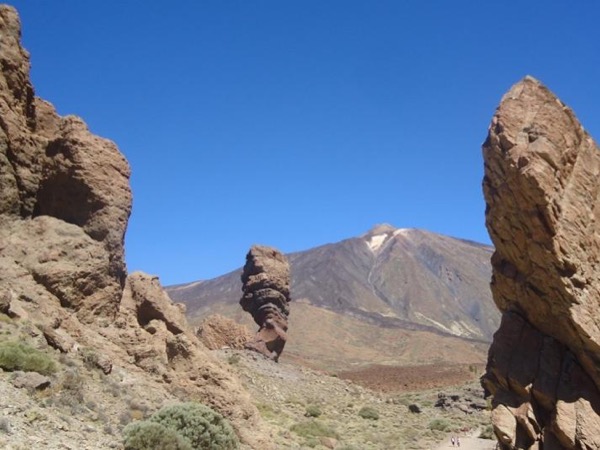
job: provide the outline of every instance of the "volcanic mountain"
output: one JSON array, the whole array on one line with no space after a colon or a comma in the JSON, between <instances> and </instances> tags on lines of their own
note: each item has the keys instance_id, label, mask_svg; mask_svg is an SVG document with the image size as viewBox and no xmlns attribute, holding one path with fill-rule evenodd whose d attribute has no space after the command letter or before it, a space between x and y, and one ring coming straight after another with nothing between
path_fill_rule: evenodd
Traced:
<instances>
[{"instance_id":1,"label":"volcanic mountain","mask_svg":"<svg viewBox=\"0 0 600 450\"><path fill-rule=\"evenodd\" d=\"M386 224L376 226L364 235L288 255L292 276L292 299L290 321L290 343L286 351L301 358L337 366L335 353L343 352L347 361L358 364L370 362L419 363L445 361L479 362L486 352L486 346L499 323L499 315L493 303L489 288L491 273L490 259L493 247L417 229L398 229ZM238 305L241 292L240 269L214 279L167 287L167 292L174 301L186 303L189 321L198 324L210 313L219 313L254 326ZM317 342L327 341L328 352ZM444 348L452 348L449 354Z\"/></svg>"}]
</instances>

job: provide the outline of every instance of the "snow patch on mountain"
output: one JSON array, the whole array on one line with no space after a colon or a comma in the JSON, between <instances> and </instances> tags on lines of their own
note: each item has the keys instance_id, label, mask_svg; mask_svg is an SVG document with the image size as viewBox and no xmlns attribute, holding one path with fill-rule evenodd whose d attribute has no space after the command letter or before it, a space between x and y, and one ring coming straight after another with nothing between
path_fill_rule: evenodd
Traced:
<instances>
[{"instance_id":1,"label":"snow patch on mountain","mask_svg":"<svg viewBox=\"0 0 600 450\"><path fill-rule=\"evenodd\" d=\"M367 244L372 251L374 252L378 250L388 238L388 234L386 232L385 234L381 234L372 236L371 237L367 242Z\"/></svg>"}]
</instances>

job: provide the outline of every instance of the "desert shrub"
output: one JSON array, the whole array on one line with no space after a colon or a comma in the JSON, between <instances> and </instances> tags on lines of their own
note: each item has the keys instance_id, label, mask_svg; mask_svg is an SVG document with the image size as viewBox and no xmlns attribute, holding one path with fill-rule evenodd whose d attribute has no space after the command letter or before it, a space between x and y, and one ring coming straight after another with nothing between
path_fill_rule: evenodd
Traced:
<instances>
[{"instance_id":1,"label":"desert shrub","mask_svg":"<svg viewBox=\"0 0 600 450\"><path fill-rule=\"evenodd\" d=\"M493 430L493 426L491 425L487 425L480 433L479 437L483 439L495 439L495 436Z\"/></svg>"},{"instance_id":2,"label":"desert shrub","mask_svg":"<svg viewBox=\"0 0 600 450\"><path fill-rule=\"evenodd\" d=\"M226 420L219 414L207 406L198 403L190 402L173 405L163 408L151 416L149 421L156 423L176 432L190 443L192 449L215 450L229 450L238 448L238 440L232 428Z\"/></svg>"},{"instance_id":3,"label":"desert shrub","mask_svg":"<svg viewBox=\"0 0 600 450\"><path fill-rule=\"evenodd\" d=\"M324 423L320 421L316 420L309 420L294 424L290 429L290 430L301 437L308 438L320 437L322 436L327 437L338 438L338 434L331 428Z\"/></svg>"},{"instance_id":4,"label":"desert shrub","mask_svg":"<svg viewBox=\"0 0 600 450\"><path fill-rule=\"evenodd\" d=\"M142 421L130 424L123 430L124 442L124 450L193 450L189 442L175 431L155 422Z\"/></svg>"},{"instance_id":5,"label":"desert shrub","mask_svg":"<svg viewBox=\"0 0 600 450\"><path fill-rule=\"evenodd\" d=\"M11 341L0 342L0 367L9 371L19 370L26 371L32 371L47 375L54 373L56 370L56 363L46 354L24 343Z\"/></svg>"},{"instance_id":6,"label":"desert shrub","mask_svg":"<svg viewBox=\"0 0 600 450\"><path fill-rule=\"evenodd\" d=\"M448 421L444 419L434 419L429 423L428 427L430 430L437 431L447 431L450 429L450 425Z\"/></svg>"},{"instance_id":7,"label":"desert shrub","mask_svg":"<svg viewBox=\"0 0 600 450\"><path fill-rule=\"evenodd\" d=\"M0 432L7 434L10 434L11 432L11 425L9 419L6 417L1 417L0 420Z\"/></svg>"},{"instance_id":8,"label":"desert shrub","mask_svg":"<svg viewBox=\"0 0 600 450\"><path fill-rule=\"evenodd\" d=\"M376 420L380 419L379 418L379 414L377 410L372 407L366 406L360 409L358 413L359 416L365 419Z\"/></svg>"},{"instance_id":9,"label":"desert shrub","mask_svg":"<svg viewBox=\"0 0 600 450\"><path fill-rule=\"evenodd\" d=\"M308 417L319 417L322 413L321 409L316 405L310 405L306 407L305 416Z\"/></svg>"},{"instance_id":10,"label":"desert shrub","mask_svg":"<svg viewBox=\"0 0 600 450\"><path fill-rule=\"evenodd\" d=\"M240 361L241 360L240 355L236 354L231 354L233 355L229 356L228 360L227 360L229 364L233 365L237 365Z\"/></svg>"},{"instance_id":11,"label":"desert shrub","mask_svg":"<svg viewBox=\"0 0 600 450\"><path fill-rule=\"evenodd\" d=\"M99 356L94 350L87 348L82 348L80 352L85 367L91 370L97 368L99 360Z\"/></svg>"},{"instance_id":12,"label":"desert shrub","mask_svg":"<svg viewBox=\"0 0 600 450\"><path fill-rule=\"evenodd\" d=\"M304 442L304 446L312 448L314 448L320 444L320 440L315 437L308 437Z\"/></svg>"}]
</instances>

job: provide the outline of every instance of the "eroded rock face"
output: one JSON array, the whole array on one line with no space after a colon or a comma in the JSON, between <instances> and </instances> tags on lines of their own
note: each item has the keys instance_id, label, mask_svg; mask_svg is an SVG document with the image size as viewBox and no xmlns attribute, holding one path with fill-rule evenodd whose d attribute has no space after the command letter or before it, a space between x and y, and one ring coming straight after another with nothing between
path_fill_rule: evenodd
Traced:
<instances>
[{"instance_id":1,"label":"eroded rock face","mask_svg":"<svg viewBox=\"0 0 600 450\"><path fill-rule=\"evenodd\" d=\"M254 320L260 327L254 339L247 343L245 347L259 352L277 361L284 348L287 336L290 295L290 273L289 264L285 256L279 251L273 248L264 246L252 246L246 257L246 261L241 278L243 294L240 303L243 309L251 314Z\"/></svg>"},{"instance_id":2,"label":"eroded rock face","mask_svg":"<svg viewBox=\"0 0 600 450\"><path fill-rule=\"evenodd\" d=\"M229 419L246 448L272 449L268 433L248 395L239 382L205 348L187 324L183 309L169 300L157 278L141 273L127 275L123 255L123 238L131 208L128 164L113 143L91 134L79 118L58 116L50 104L35 97L29 78L29 55L20 45L20 23L14 8L0 5L0 312L16 321L27 319L31 332L56 350L90 362L110 378L116 368L119 373L132 374L150 390L172 400L195 400L212 406ZM91 448L100 448L101 444L90 443Z\"/></svg>"},{"instance_id":3,"label":"eroded rock face","mask_svg":"<svg viewBox=\"0 0 600 450\"><path fill-rule=\"evenodd\" d=\"M91 320L95 314L115 314L126 275L123 250L123 238L131 209L130 172L128 163L112 142L92 135L82 120L74 116L60 117L50 104L36 97L29 79L29 55L20 45L20 24L15 9L3 6L0 10L0 155L0 226L5 234L0 241L0 265L6 270L14 271L13 261L53 294L62 305L74 309L84 320ZM28 253L26 262L19 261L14 254Z\"/></svg>"},{"instance_id":4,"label":"eroded rock face","mask_svg":"<svg viewBox=\"0 0 600 450\"><path fill-rule=\"evenodd\" d=\"M585 449L600 448L600 322L597 314L600 304L599 260L600 256L600 210L598 206L600 191L600 155L598 147L578 122L573 112L535 79L527 77L512 88L504 97L493 118L483 150L485 164L484 193L487 204L486 223L496 250L492 258L493 274L491 286L495 302L504 315L490 351L487 370L482 383L493 395L493 418L495 431L504 449L522 448Z\"/></svg>"}]
</instances>

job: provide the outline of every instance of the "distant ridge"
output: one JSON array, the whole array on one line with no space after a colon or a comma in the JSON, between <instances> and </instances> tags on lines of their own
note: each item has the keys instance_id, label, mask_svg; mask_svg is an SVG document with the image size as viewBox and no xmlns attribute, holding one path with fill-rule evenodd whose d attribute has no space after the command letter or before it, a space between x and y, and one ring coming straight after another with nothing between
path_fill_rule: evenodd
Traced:
<instances>
[{"instance_id":1,"label":"distant ridge","mask_svg":"<svg viewBox=\"0 0 600 450\"><path fill-rule=\"evenodd\" d=\"M489 285L491 274L490 258L493 250L491 246L441 235L419 229L397 228L388 224L378 224L363 235L288 255L292 272L292 299L382 327L433 331L440 334L480 341L489 342L499 323L499 314L492 301ZM167 291L173 300L185 303L191 321L196 322L216 309L221 311L228 305L237 305L241 294L240 269L214 279L167 287Z\"/></svg>"}]
</instances>

